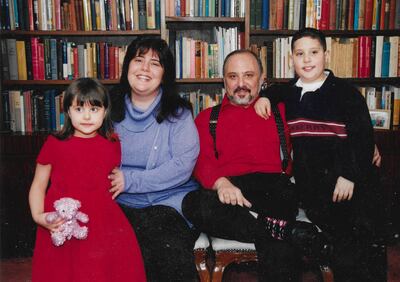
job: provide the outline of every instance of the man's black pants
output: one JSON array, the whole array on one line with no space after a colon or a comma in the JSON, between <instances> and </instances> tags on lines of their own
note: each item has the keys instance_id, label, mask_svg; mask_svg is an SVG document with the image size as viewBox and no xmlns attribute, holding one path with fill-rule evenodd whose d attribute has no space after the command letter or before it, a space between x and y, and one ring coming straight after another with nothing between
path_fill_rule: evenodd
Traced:
<instances>
[{"instance_id":1,"label":"man's black pants","mask_svg":"<svg viewBox=\"0 0 400 282\"><path fill-rule=\"evenodd\" d=\"M251 243L255 243L259 262L258 266L259 278L260 281L299 281L300 261L299 256L292 246L287 242L273 239L270 234L262 228L261 220L256 218L249 213L249 209L238 205L232 205L222 204L219 200L216 191L201 189L187 194L183 201L183 213L194 225L196 229L211 236ZM273 188L274 184L280 175L276 174L264 174L259 173L231 178L232 182L241 189L243 195L256 207L254 211L263 212L263 198L268 190ZM282 203L278 206L285 212L282 214L293 214L293 212L287 213L288 210L297 210L297 202L286 197L287 203ZM263 216L259 214L259 218Z\"/></svg>"}]
</instances>

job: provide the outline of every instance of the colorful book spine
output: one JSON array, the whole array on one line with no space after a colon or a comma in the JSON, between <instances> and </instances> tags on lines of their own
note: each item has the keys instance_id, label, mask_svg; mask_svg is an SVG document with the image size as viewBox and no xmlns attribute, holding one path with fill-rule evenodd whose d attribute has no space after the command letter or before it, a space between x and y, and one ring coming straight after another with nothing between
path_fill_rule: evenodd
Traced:
<instances>
[{"instance_id":1,"label":"colorful book spine","mask_svg":"<svg viewBox=\"0 0 400 282\"><path fill-rule=\"evenodd\" d=\"M382 53L382 60L381 73L381 77L388 77L389 75L390 54L390 43L389 41L385 41L383 42Z\"/></svg>"},{"instance_id":2,"label":"colorful book spine","mask_svg":"<svg viewBox=\"0 0 400 282\"><path fill-rule=\"evenodd\" d=\"M18 79L21 80L27 80L26 58L25 41L21 40L17 40L16 43L17 58L18 68Z\"/></svg>"}]
</instances>

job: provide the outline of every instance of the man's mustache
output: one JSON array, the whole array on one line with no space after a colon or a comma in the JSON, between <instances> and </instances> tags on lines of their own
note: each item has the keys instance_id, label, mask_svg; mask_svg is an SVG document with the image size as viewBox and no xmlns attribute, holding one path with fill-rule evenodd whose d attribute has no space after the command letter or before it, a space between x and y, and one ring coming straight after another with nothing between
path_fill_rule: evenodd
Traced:
<instances>
[{"instance_id":1,"label":"man's mustache","mask_svg":"<svg viewBox=\"0 0 400 282\"><path fill-rule=\"evenodd\" d=\"M248 88L244 86L245 87L239 87L241 86L237 87L234 91L234 93L236 93L240 91L245 91L250 92L252 91Z\"/></svg>"}]
</instances>

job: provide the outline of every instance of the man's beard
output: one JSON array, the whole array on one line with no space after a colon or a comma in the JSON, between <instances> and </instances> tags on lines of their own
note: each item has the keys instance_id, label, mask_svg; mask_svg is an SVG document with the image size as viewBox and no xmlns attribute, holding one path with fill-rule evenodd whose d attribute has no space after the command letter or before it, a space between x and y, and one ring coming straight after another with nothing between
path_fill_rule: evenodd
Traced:
<instances>
[{"instance_id":1,"label":"man's beard","mask_svg":"<svg viewBox=\"0 0 400 282\"><path fill-rule=\"evenodd\" d=\"M234 92L233 95L229 95L228 93L228 98L233 104L238 105L242 105L246 106L251 104L253 101L255 97L252 95L251 94L251 90L246 87L238 87L232 92ZM238 91L247 91L249 94L246 96L242 98L239 97L235 95L236 92L240 92Z\"/></svg>"}]
</instances>

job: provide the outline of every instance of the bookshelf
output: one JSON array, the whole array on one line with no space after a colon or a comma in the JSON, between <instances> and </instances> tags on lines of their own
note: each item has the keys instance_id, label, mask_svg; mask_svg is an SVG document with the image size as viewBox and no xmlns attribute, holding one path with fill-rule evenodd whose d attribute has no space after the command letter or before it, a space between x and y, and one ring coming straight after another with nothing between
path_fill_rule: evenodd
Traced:
<instances>
[{"instance_id":1,"label":"bookshelf","mask_svg":"<svg viewBox=\"0 0 400 282\"><path fill-rule=\"evenodd\" d=\"M185 8L184 16L181 16L182 6L178 8L171 3L191 3L190 1L154 0L155 4L159 3L159 19L156 23L156 28L131 28L131 30L122 30L115 26L106 30L87 30L78 28L57 30L38 30L26 23L27 27L13 30L3 28L0 32L0 41L8 39L27 40L34 38L73 42L78 45L90 42L96 43L105 41L115 44L126 45L133 39L139 36L152 36L165 38L178 59L177 42L182 36L208 43L217 43L214 27L236 30L240 48L260 47L279 38L286 38L292 36L296 30L288 29L282 21L282 28L263 28L255 26L254 13L262 9L263 0L237 0L229 2L241 4L230 17L226 12L223 17L221 3L227 4L228 0L209 0L208 3L219 3L219 9L212 10L209 5L208 14L199 8L191 10ZM0 165L1 197L1 257L19 257L31 255L34 241L35 226L30 218L27 197L28 191L34 172L35 158L49 131L29 132L14 132L4 128L4 95L0 95L1 108L0 121L1 128L0 139L1 160ZM396 184L400 183L400 129L375 130L376 142L383 156L382 177L388 212L392 225L400 231L400 220L395 215L400 213L400 190ZM214 98L209 105L217 101L214 94L220 94L223 87L223 81L220 75L197 75L195 70L194 75L178 76L177 81L179 91L198 101L201 96L202 103L208 95ZM44 90L56 89L61 92L73 79L6 79L3 71L4 61L2 58L0 92L15 90ZM400 28L394 28L349 30L348 28L339 28L324 30L327 36L334 38L357 38L361 36L383 37L400 36ZM355 76L347 79L356 85L365 86L400 85L400 77L375 77L371 76L362 78ZM271 83L285 83L291 78L283 78L271 75L266 80ZM100 78L101 82L110 88L118 82L118 78L111 79ZM1 7L1 27L4 27L5 7ZM80 0L69 0L60 3L80 3ZM271 2L297 3L293 0L285 1L280 0ZM32 3L37 0L18 1L17 2ZM121 2L137 3L132 0L126 0ZM204 1L196 0L195 3L207 3ZM243 14L234 14L243 9ZM304 6L306 1L298 0ZM141 13L141 20L146 13ZM8 1L0 1L1 5ZM142 4L148 2L139 0ZM282 19L287 19L284 13ZM106 1L92 1L102 3ZM108 1L114 3L118 1Z\"/></svg>"}]
</instances>

